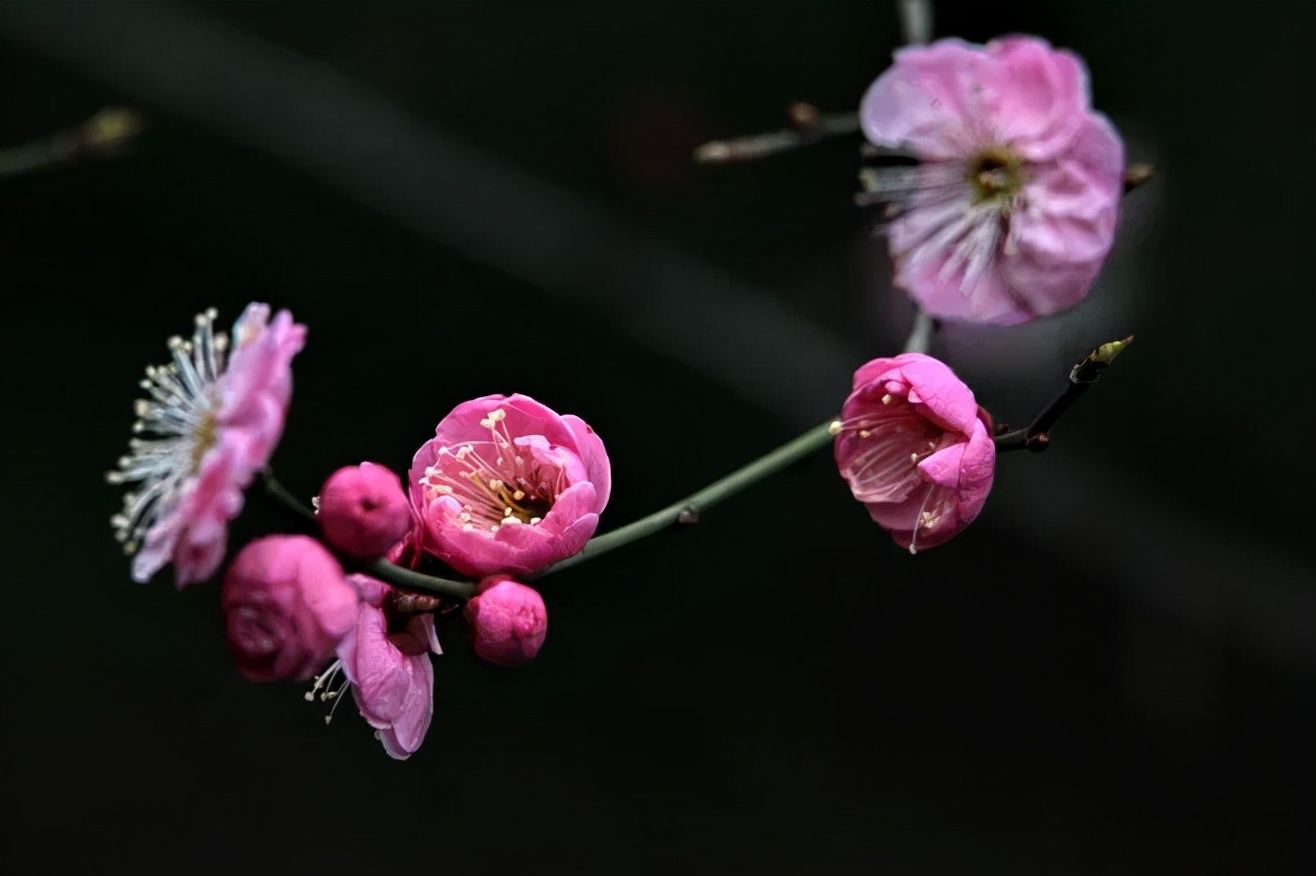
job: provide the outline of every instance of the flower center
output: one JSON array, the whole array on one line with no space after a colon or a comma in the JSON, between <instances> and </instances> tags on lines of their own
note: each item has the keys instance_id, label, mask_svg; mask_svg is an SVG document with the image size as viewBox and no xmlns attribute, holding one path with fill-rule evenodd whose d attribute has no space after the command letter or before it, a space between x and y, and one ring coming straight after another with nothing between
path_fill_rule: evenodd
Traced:
<instances>
[{"instance_id":1,"label":"flower center","mask_svg":"<svg viewBox=\"0 0 1316 876\"><path fill-rule=\"evenodd\" d=\"M191 473L195 474L199 469L206 452L216 443L218 436L218 426L213 408L203 411L200 422L194 427L192 435L193 440L190 455Z\"/></svg>"},{"instance_id":2,"label":"flower center","mask_svg":"<svg viewBox=\"0 0 1316 876\"><path fill-rule=\"evenodd\" d=\"M996 199L1007 199L1017 192L1023 181L1020 158L1008 148L998 146L986 149L978 153L969 163L968 180L975 191L975 203Z\"/></svg>"},{"instance_id":3,"label":"flower center","mask_svg":"<svg viewBox=\"0 0 1316 876\"><path fill-rule=\"evenodd\" d=\"M535 439L513 439L505 424L506 411L497 408L479 423L489 431L489 440L473 441L441 449L435 464L429 467L421 481L429 495L450 496L458 505L456 515L465 529L495 533L504 525L537 525L548 514L559 494L568 486L565 475L560 468L535 453Z\"/></svg>"}]
</instances>

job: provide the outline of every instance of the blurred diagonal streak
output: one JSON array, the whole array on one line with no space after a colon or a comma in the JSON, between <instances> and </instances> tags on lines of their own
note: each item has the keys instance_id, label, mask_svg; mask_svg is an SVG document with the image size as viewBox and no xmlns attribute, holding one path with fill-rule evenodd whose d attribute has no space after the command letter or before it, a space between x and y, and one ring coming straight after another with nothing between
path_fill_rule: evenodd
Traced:
<instances>
[{"instance_id":1,"label":"blurred diagonal streak","mask_svg":"<svg viewBox=\"0 0 1316 876\"><path fill-rule=\"evenodd\" d=\"M175 4L46 2L0 5L2 33L115 86L247 145L271 153L412 229L481 262L610 316L645 342L727 382L739 395L764 409L815 420L831 413L816 386L844 389L858 355L763 294L757 294L712 265L695 260L567 192L460 143L332 69ZM773 349L774 340L785 338L791 347Z\"/></svg>"},{"instance_id":2,"label":"blurred diagonal streak","mask_svg":"<svg viewBox=\"0 0 1316 876\"><path fill-rule=\"evenodd\" d=\"M179 6L164 3L0 3L0 35L59 60L132 96L186 117L244 145L271 153L420 234L609 318L620 330L717 380L745 401L801 427L829 414L861 352L727 274L627 225L604 209L465 146L331 69ZM1026 478L999 478L992 505L1019 530L1054 551L1075 557L1142 605L1190 623L1208 634L1265 662L1316 671L1316 639L1308 630L1316 602L1298 562L1234 539L1193 518L1150 510L1164 504L1119 474L1053 458L1046 461L1049 479L1044 493ZM1193 567L1197 577L1187 580L1181 568Z\"/></svg>"}]
</instances>

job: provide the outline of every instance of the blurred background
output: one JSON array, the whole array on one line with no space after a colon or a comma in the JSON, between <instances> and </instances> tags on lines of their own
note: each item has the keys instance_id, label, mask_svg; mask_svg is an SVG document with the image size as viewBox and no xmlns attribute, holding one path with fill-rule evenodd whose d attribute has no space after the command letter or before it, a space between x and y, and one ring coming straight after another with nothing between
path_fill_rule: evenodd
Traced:
<instances>
[{"instance_id":1,"label":"blurred background","mask_svg":"<svg viewBox=\"0 0 1316 876\"><path fill-rule=\"evenodd\" d=\"M587 419L608 442L616 484L604 527L625 523L759 455L837 410L854 367L901 344L911 319L867 214L853 206L858 140L845 138L752 165L706 169L689 161L700 141L781 127L791 100L849 111L901 40L892 2L790 4L730 3L7 3L0 7L0 145L21 145L117 104L143 109L151 124L127 156L0 180L6 442L3 814L5 871L489 873L546 871L848 873L1316 873L1316 551L1313 547L1310 360L1313 137L1310 3L1238 5L1220 13L1138 2L936 4L936 33L981 41L1014 30L1041 34L1087 58L1096 100L1157 177L1126 199L1118 247L1088 304L1065 316L1014 330L947 328L934 343L1000 420L1023 423L1060 387L1070 363L1099 340L1135 332L1139 341L1062 422L1048 454L1004 456L984 516L953 543L913 559L889 543L821 456L707 514L700 526L660 536L543 582L553 623L538 664L511 672L475 662L457 615L441 620L434 723L425 747L406 765L390 761L348 705L329 727L296 685L251 686L230 667L213 587L134 586L106 522L121 500L101 477L126 447L139 372L207 305L231 319L252 298L288 307L311 328L287 431L273 464L285 484L309 497L334 467L370 458L401 468L454 403L484 393L521 391ZM290 522L253 496L233 543Z\"/></svg>"}]
</instances>

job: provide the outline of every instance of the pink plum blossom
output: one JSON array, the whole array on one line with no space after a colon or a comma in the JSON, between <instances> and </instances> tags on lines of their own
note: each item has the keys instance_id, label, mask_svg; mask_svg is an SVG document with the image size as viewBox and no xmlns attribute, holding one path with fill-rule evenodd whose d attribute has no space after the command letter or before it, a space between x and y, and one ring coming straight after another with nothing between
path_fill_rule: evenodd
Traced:
<instances>
[{"instance_id":1,"label":"pink plum blossom","mask_svg":"<svg viewBox=\"0 0 1316 876\"><path fill-rule=\"evenodd\" d=\"M421 548L463 574L478 577L496 573L527 574L580 551L595 530L610 493L610 466L602 441L584 421L572 415L560 415L525 395L491 395L460 404L437 425L436 436L416 452L410 473L411 500L420 522L416 539Z\"/></svg>"},{"instance_id":2,"label":"pink plum blossom","mask_svg":"<svg viewBox=\"0 0 1316 876\"><path fill-rule=\"evenodd\" d=\"M544 643L547 631L547 611L541 595L533 588L504 577L494 576L481 581L477 594L466 603L465 613L471 632L474 652L483 659L500 666L517 666L533 660Z\"/></svg>"},{"instance_id":3,"label":"pink plum blossom","mask_svg":"<svg viewBox=\"0 0 1316 876\"><path fill-rule=\"evenodd\" d=\"M398 476L386 467L364 461L358 466L347 466L336 471L326 480L320 491L317 517L326 540L346 555L360 559L371 559L383 556L408 535L412 525L411 506Z\"/></svg>"},{"instance_id":4,"label":"pink plum blossom","mask_svg":"<svg viewBox=\"0 0 1316 876\"><path fill-rule=\"evenodd\" d=\"M339 563L318 541L306 536L273 535L251 542L240 551L226 572L220 601L226 618L227 637L240 671L252 681L305 680L334 653L341 639L348 633L357 617L358 589L349 583Z\"/></svg>"},{"instance_id":5,"label":"pink plum blossom","mask_svg":"<svg viewBox=\"0 0 1316 876\"><path fill-rule=\"evenodd\" d=\"M431 613L399 614L389 605L394 593L387 585L363 575L353 575L352 580L360 590L362 599L354 626L342 640L337 650L339 661L325 676L330 677L340 668L350 684L353 696L361 715L375 730L387 753L395 759L405 760L421 746L432 718L434 673L429 653L442 654Z\"/></svg>"},{"instance_id":6,"label":"pink plum blossom","mask_svg":"<svg viewBox=\"0 0 1316 876\"><path fill-rule=\"evenodd\" d=\"M852 392L843 406L842 419L834 424L836 461L855 498L866 506L873 520L886 529L896 542L911 552L942 544L968 526L981 511L993 482L995 451L989 416L976 403L973 393L942 361L920 353L907 353L895 357L874 359L855 372Z\"/></svg>"},{"instance_id":7,"label":"pink plum blossom","mask_svg":"<svg viewBox=\"0 0 1316 876\"><path fill-rule=\"evenodd\" d=\"M895 215L887 231L896 271L895 281L930 315L976 322L1016 324L1073 307L1087 295L1113 243L1124 173L1123 145L1111 122L1091 109L1086 68L1077 56L1033 37L1003 38L981 46L953 39L897 50L894 64L875 81L862 100L860 116L865 136L878 146L910 152L921 161L918 167L866 171L863 178L873 200L890 200Z\"/></svg>"},{"instance_id":8,"label":"pink plum blossom","mask_svg":"<svg viewBox=\"0 0 1316 876\"><path fill-rule=\"evenodd\" d=\"M118 539L133 557L133 579L144 582L172 561L178 587L211 577L224 557L228 523L243 507L243 492L270 457L280 437L291 394L291 361L304 345L305 327L294 323L288 311L280 311L271 322L267 304L250 303L233 327L231 351L229 337L213 330L214 310L198 315L192 340L169 339L173 362L149 369L141 385L149 397L138 401L130 454L120 458L118 468L106 477L111 483L136 484L125 496L123 510L111 520Z\"/></svg>"}]
</instances>

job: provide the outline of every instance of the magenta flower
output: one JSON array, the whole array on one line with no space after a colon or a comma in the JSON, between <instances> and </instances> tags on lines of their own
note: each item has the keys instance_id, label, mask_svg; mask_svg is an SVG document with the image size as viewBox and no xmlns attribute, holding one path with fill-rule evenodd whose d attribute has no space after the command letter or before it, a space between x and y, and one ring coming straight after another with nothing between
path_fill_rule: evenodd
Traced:
<instances>
[{"instance_id":1,"label":"magenta flower","mask_svg":"<svg viewBox=\"0 0 1316 876\"><path fill-rule=\"evenodd\" d=\"M922 162L918 167L866 172L864 185L880 199L890 199L897 211L888 231L898 286L906 289L929 315L1010 325L1071 308L1087 295L1112 245L1124 174L1123 145L1108 119L1090 108L1087 73L1080 58L1033 37L1010 37L979 46L952 39L896 51L894 64L873 83L862 101L860 113L864 133L875 145L912 152Z\"/></svg>"},{"instance_id":2,"label":"magenta flower","mask_svg":"<svg viewBox=\"0 0 1316 876\"><path fill-rule=\"evenodd\" d=\"M474 652L483 659L500 666L517 666L533 660L544 643L547 631L547 611L541 595L533 588L504 577L494 576L482 581L476 595L466 602L465 613L471 632Z\"/></svg>"},{"instance_id":3,"label":"magenta flower","mask_svg":"<svg viewBox=\"0 0 1316 876\"><path fill-rule=\"evenodd\" d=\"M873 520L888 531L895 541L912 552L943 543L967 527L981 511L993 481L995 454L989 419L975 401L972 391L942 362L920 353L909 353L870 361L854 373L853 390L843 406L842 419L834 424L836 461L855 498L866 505Z\"/></svg>"},{"instance_id":4,"label":"magenta flower","mask_svg":"<svg viewBox=\"0 0 1316 876\"><path fill-rule=\"evenodd\" d=\"M322 487L318 499L318 522L327 541L348 556L363 559L381 558L409 534L412 524L411 507L398 476L386 467L364 461L358 466L343 467L331 474Z\"/></svg>"},{"instance_id":5,"label":"magenta flower","mask_svg":"<svg viewBox=\"0 0 1316 876\"><path fill-rule=\"evenodd\" d=\"M131 571L135 580L143 582L172 561L178 587L210 577L225 556L227 523L239 513L243 503L242 493L269 458L280 437L291 392L291 360L304 345L305 327L294 323L288 311L280 311L270 323L268 305L250 303L234 326L231 356L228 336L213 331L214 310L199 315L191 342L175 337L168 342L174 360L166 366L150 367L141 385L150 397L137 401L134 432L142 436L130 441L130 454L119 460L118 469L107 475L108 482L137 484L124 498L124 509L111 520L116 536L129 555L135 553Z\"/></svg>"},{"instance_id":6,"label":"magenta flower","mask_svg":"<svg viewBox=\"0 0 1316 876\"><path fill-rule=\"evenodd\" d=\"M387 585L363 575L352 575L351 580L358 586L363 598L354 625L338 646L338 660L316 683L316 689L327 686L340 670L346 677L361 715L375 730L387 753L395 759L405 760L421 746L432 718L434 673L428 653L442 654L431 613L401 615L390 607L393 592Z\"/></svg>"},{"instance_id":7,"label":"magenta flower","mask_svg":"<svg viewBox=\"0 0 1316 876\"><path fill-rule=\"evenodd\" d=\"M348 581L339 563L320 543L310 537L274 535L251 542L240 551L225 575L221 596L229 644L241 673L253 681L306 680L332 655L357 618L358 592Z\"/></svg>"},{"instance_id":8,"label":"magenta flower","mask_svg":"<svg viewBox=\"0 0 1316 876\"><path fill-rule=\"evenodd\" d=\"M417 529L419 546L463 574L477 577L496 573L527 574L580 551L595 530L610 493L610 467L602 441L584 421L572 415L561 416L525 395L487 396L460 404L437 425L436 436L416 452L410 473L411 500L421 524Z\"/></svg>"}]
</instances>

